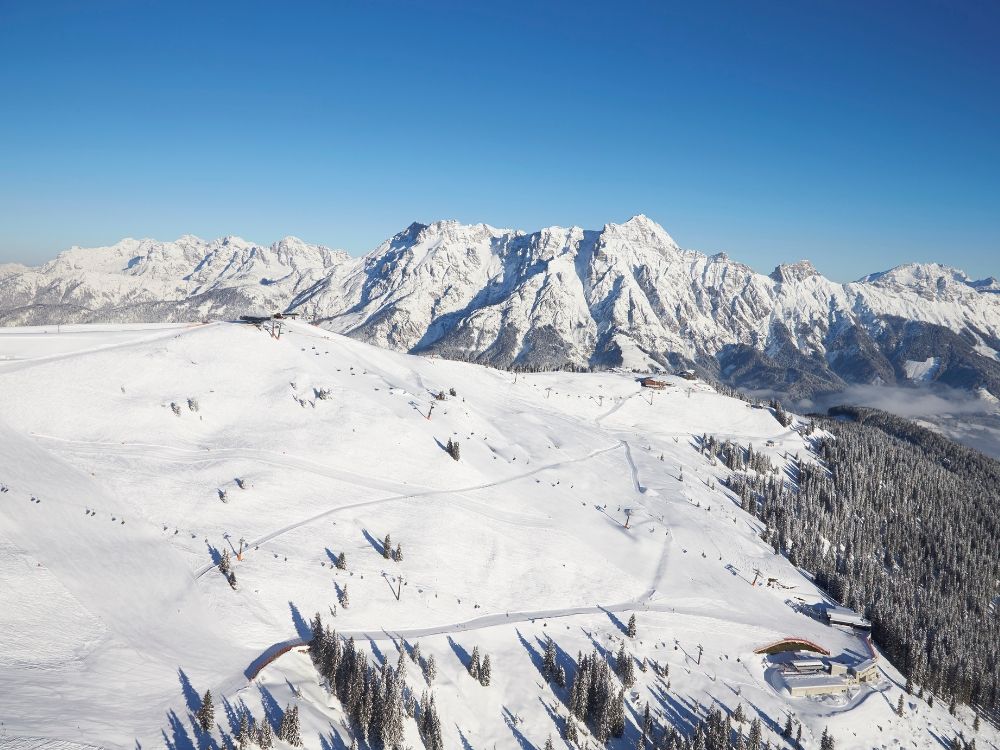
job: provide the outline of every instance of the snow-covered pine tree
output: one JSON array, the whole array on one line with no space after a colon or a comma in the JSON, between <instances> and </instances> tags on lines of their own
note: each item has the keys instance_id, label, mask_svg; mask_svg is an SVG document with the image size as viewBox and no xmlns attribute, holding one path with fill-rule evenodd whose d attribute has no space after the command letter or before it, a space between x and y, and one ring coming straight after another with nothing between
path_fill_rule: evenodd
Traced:
<instances>
[{"instance_id":1,"label":"snow-covered pine tree","mask_svg":"<svg viewBox=\"0 0 1000 750\"><path fill-rule=\"evenodd\" d=\"M626 721L625 716L625 693L624 688L619 690L616 698L612 699L608 714L609 731L612 736L618 738L622 737L624 733Z\"/></svg>"},{"instance_id":2,"label":"snow-covered pine tree","mask_svg":"<svg viewBox=\"0 0 1000 750\"><path fill-rule=\"evenodd\" d=\"M292 740L299 735L297 711L292 707L286 704L277 732L277 739L287 742L292 745Z\"/></svg>"},{"instance_id":3,"label":"snow-covered pine tree","mask_svg":"<svg viewBox=\"0 0 1000 750\"><path fill-rule=\"evenodd\" d=\"M311 659L315 665L322 665L325 659L325 650L327 643L320 613L318 611L310 623L311 637L308 646Z\"/></svg>"},{"instance_id":4,"label":"snow-covered pine tree","mask_svg":"<svg viewBox=\"0 0 1000 750\"><path fill-rule=\"evenodd\" d=\"M468 665L468 671L471 676L478 681L480 677L481 664L479 650L478 646L475 646Z\"/></svg>"},{"instance_id":5,"label":"snow-covered pine tree","mask_svg":"<svg viewBox=\"0 0 1000 750\"><path fill-rule=\"evenodd\" d=\"M483 658L480 668L479 680L482 686L489 686L491 679L491 661L490 656L487 652Z\"/></svg>"},{"instance_id":6,"label":"snow-covered pine tree","mask_svg":"<svg viewBox=\"0 0 1000 750\"><path fill-rule=\"evenodd\" d=\"M435 658L433 654L430 654L427 659L424 668L424 674L427 684L430 685L436 676L437 671Z\"/></svg>"},{"instance_id":7,"label":"snow-covered pine tree","mask_svg":"<svg viewBox=\"0 0 1000 750\"><path fill-rule=\"evenodd\" d=\"M401 544L398 542L396 548L393 554L393 558L395 562L402 562L403 556L401 549Z\"/></svg>"},{"instance_id":8,"label":"snow-covered pine tree","mask_svg":"<svg viewBox=\"0 0 1000 750\"><path fill-rule=\"evenodd\" d=\"M544 678L549 682L555 679L557 667L557 661L555 645L551 637L547 638L543 660L542 673Z\"/></svg>"},{"instance_id":9,"label":"snow-covered pine tree","mask_svg":"<svg viewBox=\"0 0 1000 750\"><path fill-rule=\"evenodd\" d=\"M904 701L903 694L901 693L898 700L896 708L896 712L898 716L902 717L904 712Z\"/></svg>"},{"instance_id":10,"label":"snow-covered pine tree","mask_svg":"<svg viewBox=\"0 0 1000 750\"><path fill-rule=\"evenodd\" d=\"M634 612L630 617L627 626L627 634L629 638L635 638L637 633L636 622L636 618Z\"/></svg>"},{"instance_id":11,"label":"snow-covered pine tree","mask_svg":"<svg viewBox=\"0 0 1000 750\"><path fill-rule=\"evenodd\" d=\"M388 750L400 746L404 735L404 710L403 685L401 675L390 669L385 674L383 692L383 701L381 721L383 746Z\"/></svg>"},{"instance_id":12,"label":"snow-covered pine tree","mask_svg":"<svg viewBox=\"0 0 1000 750\"><path fill-rule=\"evenodd\" d=\"M549 735L546 740L543 750L554 750L554 747L551 735Z\"/></svg>"},{"instance_id":13,"label":"snow-covered pine tree","mask_svg":"<svg viewBox=\"0 0 1000 750\"><path fill-rule=\"evenodd\" d=\"M346 570L347 566L346 554L342 551L338 556L335 564L338 569L342 570Z\"/></svg>"},{"instance_id":14,"label":"snow-covered pine tree","mask_svg":"<svg viewBox=\"0 0 1000 750\"><path fill-rule=\"evenodd\" d=\"M203 731L210 731L215 721L215 710L212 695L210 690L206 690L199 708L196 714L196 719L199 726Z\"/></svg>"},{"instance_id":15,"label":"snow-covered pine tree","mask_svg":"<svg viewBox=\"0 0 1000 750\"><path fill-rule=\"evenodd\" d=\"M820 744L820 750L835 750L835 742L833 736L829 733L828 728L824 728Z\"/></svg>"},{"instance_id":16,"label":"snow-covered pine tree","mask_svg":"<svg viewBox=\"0 0 1000 750\"><path fill-rule=\"evenodd\" d=\"M248 714L246 710L240 711L240 723L236 738L238 750L246 750L251 742L254 740L254 736L251 732Z\"/></svg>"},{"instance_id":17,"label":"snow-covered pine tree","mask_svg":"<svg viewBox=\"0 0 1000 750\"><path fill-rule=\"evenodd\" d=\"M223 551L218 567L221 573L228 578L231 568L231 561L228 549Z\"/></svg>"},{"instance_id":18,"label":"snow-covered pine tree","mask_svg":"<svg viewBox=\"0 0 1000 750\"><path fill-rule=\"evenodd\" d=\"M557 685L561 688L566 688L566 672L564 666L558 666L555 681Z\"/></svg>"},{"instance_id":19,"label":"snow-covered pine tree","mask_svg":"<svg viewBox=\"0 0 1000 750\"><path fill-rule=\"evenodd\" d=\"M273 733L269 722L265 719L258 729L256 741L261 750L270 750L273 746Z\"/></svg>"},{"instance_id":20,"label":"snow-covered pine tree","mask_svg":"<svg viewBox=\"0 0 1000 750\"><path fill-rule=\"evenodd\" d=\"M391 559L392 550L391 539L391 535L387 533L384 538L382 548L383 557L386 559Z\"/></svg>"},{"instance_id":21,"label":"snow-covered pine tree","mask_svg":"<svg viewBox=\"0 0 1000 750\"><path fill-rule=\"evenodd\" d=\"M644 749L647 743L652 741L653 737L653 722L649 703L648 700L645 704L641 729L640 740L637 746L640 750Z\"/></svg>"},{"instance_id":22,"label":"snow-covered pine tree","mask_svg":"<svg viewBox=\"0 0 1000 750\"><path fill-rule=\"evenodd\" d=\"M742 703L739 703L732 717L734 721L740 724L746 721L746 718L743 710Z\"/></svg>"},{"instance_id":23,"label":"snow-covered pine tree","mask_svg":"<svg viewBox=\"0 0 1000 750\"><path fill-rule=\"evenodd\" d=\"M631 688L635 682L634 663L631 655L626 652L624 640L622 641L617 654L615 664L616 671L622 683L626 689Z\"/></svg>"},{"instance_id":24,"label":"snow-covered pine tree","mask_svg":"<svg viewBox=\"0 0 1000 750\"><path fill-rule=\"evenodd\" d=\"M572 745L578 744L579 738L578 731L576 725L576 721L572 715L567 717L564 729L564 733L563 735L565 740Z\"/></svg>"},{"instance_id":25,"label":"snow-covered pine tree","mask_svg":"<svg viewBox=\"0 0 1000 750\"><path fill-rule=\"evenodd\" d=\"M759 717L755 717L751 723L748 737L747 750L761 750L762 734L762 727Z\"/></svg>"},{"instance_id":26,"label":"snow-covered pine tree","mask_svg":"<svg viewBox=\"0 0 1000 750\"><path fill-rule=\"evenodd\" d=\"M348 589L346 583L341 590L338 597L341 608L342 607L345 609L349 608L349 602Z\"/></svg>"}]
</instances>

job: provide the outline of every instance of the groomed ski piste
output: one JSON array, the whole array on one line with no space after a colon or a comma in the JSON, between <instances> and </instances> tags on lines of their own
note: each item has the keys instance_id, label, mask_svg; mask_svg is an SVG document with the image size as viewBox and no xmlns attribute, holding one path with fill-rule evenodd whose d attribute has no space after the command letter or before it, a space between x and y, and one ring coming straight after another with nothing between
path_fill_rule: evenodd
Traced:
<instances>
[{"instance_id":1,"label":"groomed ski piste","mask_svg":"<svg viewBox=\"0 0 1000 750\"><path fill-rule=\"evenodd\" d=\"M276 727L285 708L297 705L305 748L349 748L356 733L304 650L314 613L369 654L371 663L395 663L403 647L434 656L438 672L429 685L419 665L406 659L406 692L434 694L446 748L541 748L549 735L560 748L568 691L546 681L539 669L549 636L570 679L578 653L616 653L624 638L638 678L626 696L626 734L608 747L634 748L647 701L656 720L684 730L715 707L762 718L765 739L788 748L780 733L789 714L802 726L802 745L815 748L827 728L841 748L939 747L960 732L970 738L972 715L905 695L902 718L895 711L904 680L883 657L877 682L839 697L793 699L755 649L787 636L814 641L849 663L869 657L863 635L810 616L809 607L830 601L806 576L760 540L761 526L722 484L729 471L698 451L702 433L753 446L783 471L792 455L811 460L801 418L784 428L770 411L718 394L703 382L662 375L664 390L643 389L633 372L516 374L452 361L389 352L294 321L278 337L244 324L0 329L0 646L0 748L218 748L236 733L241 709ZM203 692L215 695L217 725L206 738L193 721ZM484 687L466 671L475 647L492 659L492 682ZM231 553L235 590L217 568L223 551ZM415 722L407 718L404 745L423 747ZM398 562L381 553L386 534L403 554ZM997 736L984 726L978 747L997 747ZM461 447L457 462L445 449L450 439ZM634 613L638 632L629 639L625 624ZM344 552L346 570L333 565Z\"/></svg>"}]
</instances>

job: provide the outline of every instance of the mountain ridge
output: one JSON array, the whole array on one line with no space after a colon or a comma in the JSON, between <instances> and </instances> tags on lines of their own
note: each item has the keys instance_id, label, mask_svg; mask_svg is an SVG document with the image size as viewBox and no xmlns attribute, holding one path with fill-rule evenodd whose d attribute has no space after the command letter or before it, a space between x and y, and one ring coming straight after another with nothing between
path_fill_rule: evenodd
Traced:
<instances>
[{"instance_id":1,"label":"mountain ridge","mask_svg":"<svg viewBox=\"0 0 1000 750\"><path fill-rule=\"evenodd\" d=\"M266 247L232 235L208 241L187 234L171 242L129 238L100 249L71 248L40 267L0 266L0 325L25 325L61 322L150 322L234 318L247 312L293 311L322 326L380 346L515 369L596 368L671 369L685 366L743 388L778 391L799 398L841 389L850 384L911 383L912 363L937 357L933 382L1000 395L1000 282L992 278L974 280L962 271L937 263L905 264L846 283L830 281L807 260L780 265L767 276L721 253L711 255L681 248L662 226L641 214L621 223L606 223L600 230L552 226L532 232L447 220L424 224L415 222L360 257L288 236Z\"/></svg>"}]
</instances>

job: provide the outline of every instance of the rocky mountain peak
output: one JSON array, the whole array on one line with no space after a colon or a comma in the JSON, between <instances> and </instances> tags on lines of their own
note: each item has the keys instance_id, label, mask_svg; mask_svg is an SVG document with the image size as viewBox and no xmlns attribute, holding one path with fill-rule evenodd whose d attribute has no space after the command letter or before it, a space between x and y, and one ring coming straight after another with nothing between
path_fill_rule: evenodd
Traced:
<instances>
[{"instance_id":1,"label":"rocky mountain peak","mask_svg":"<svg viewBox=\"0 0 1000 750\"><path fill-rule=\"evenodd\" d=\"M801 260L795 263L781 264L774 269L770 275L772 279L779 283L785 283L798 282L811 277L821 275L809 260Z\"/></svg>"}]
</instances>

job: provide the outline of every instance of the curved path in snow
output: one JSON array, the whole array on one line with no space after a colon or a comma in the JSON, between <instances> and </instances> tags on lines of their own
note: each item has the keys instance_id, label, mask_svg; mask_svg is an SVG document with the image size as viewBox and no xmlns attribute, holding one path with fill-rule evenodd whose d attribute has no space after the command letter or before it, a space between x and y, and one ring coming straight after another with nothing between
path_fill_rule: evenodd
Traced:
<instances>
[{"instance_id":1,"label":"curved path in snow","mask_svg":"<svg viewBox=\"0 0 1000 750\"><path fill-rule=\"evenodd\" d=\"M529 477L548 470L589 460L599 455L616 450L625 444L621 441L612 446L595 450L585 456L547 464L523 473L495 481L464 487L445 489L435 489L370 499L338 506L277 529L256 539L249 541L248 546L252 548L261 545L295 529L308 525L337 513L348 510L391 502L476 491L502 485ZM217 566L207 565L195 572L195 578L200 578ZM462 506L475 511L470 502ZM497 519L512 522L508 519Z\"/></svg>"}]
</instances>

